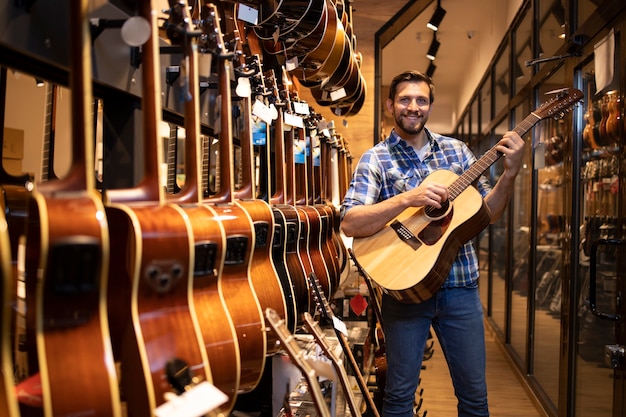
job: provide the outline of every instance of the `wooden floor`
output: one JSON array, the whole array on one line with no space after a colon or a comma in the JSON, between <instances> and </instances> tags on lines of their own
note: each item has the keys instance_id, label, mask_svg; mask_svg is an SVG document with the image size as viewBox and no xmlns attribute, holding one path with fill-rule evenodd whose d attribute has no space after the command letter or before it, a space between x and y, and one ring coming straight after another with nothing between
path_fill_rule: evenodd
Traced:
<instances>
[{"instance_id":1,"label":"wooden floor","mask_svg":"<svg viewBox=\"0 0 626 417\"><path fill-rule=\"evenodd\" d=\"M492 416L503 417L545 417L544 413L536 407L502 350L488 329L486 334L487 360L487 377L490 412ZM417 393L418 403L421 395L422 403L416 417L457 417L456 402L447 366L441 349L435 336L432 358L424 362L425 367L421 375L421 383Z\"/></svg>"}]
</instances>

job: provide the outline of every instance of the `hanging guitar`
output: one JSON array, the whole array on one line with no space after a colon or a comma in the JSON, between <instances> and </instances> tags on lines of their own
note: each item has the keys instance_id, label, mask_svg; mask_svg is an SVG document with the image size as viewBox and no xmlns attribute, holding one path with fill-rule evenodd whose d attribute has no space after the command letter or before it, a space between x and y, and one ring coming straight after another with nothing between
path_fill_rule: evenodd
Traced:
<instances>
[{"instance_id":1,"label":"hanging guitar","mask_svg":"<svg viewBox=\"0 0 626 417\"><path fill-rule=\"evenodd\" d=\"M103 204L95 188L92 119L92 83L90 51L84 45L90 45L87 19L88 0L74 0L69 5L71 67L70 72L72 123L71 170L63 178L37 183L30 199L25 237L21 242L18 270L22 273L25 286L30 291L25 297L27 312L35 314L36 350L27 352L29 356L35 356L37 368L27 369L32 377L37 370L41 383L43 416L71 415L122 416L120 395L109 336L109 325L106 315L107 270L109 261L109 236ZM76 395L75 387L80 387L80 395Z\"/></svg>"},{"instance_id":2,"label":"hanging guitar","mask_svg":"<svg viewBox=\"0 0 626 417\"><path fill-rule=\"evenodd\" d=\"M209 205L203 203L201 167L200 102L198 59L197 44L199 31L195 31L190 22L197 21L200 12L197 2L192 9L191 17L186 7L173 3L167 22L163 24L172 43L180 45L183 49L183 58L180 65L181 75L190 94L184 102L185 117L184 122L185 133L184 150L185 162L184 167L185 181L177 192L168 195L168 202L179 204L189 217L193 232L194 248L193 287L193 303L211 369L213 385L228 396L228 400L212 411L216 413L229 414L234 407L239 389L241 361L236 331L226 303L219 291L226 278L223 273L226 250L226 240L224 228L215 210ZM204 15L203 25L217 24L217 16ZM216 39L204 37L205 47ZM212 49L216 49L218 45L213 42ZM168 173L168 191L170 178Z\"/></svg>"},{"instance_id":3,"label":"hanging guitar","mask_svg":"<svg viewBox=\"0 0 626 417\"><path fill-rule=\"evenodd\" d=\"M125 394L128 416L152 416L157 408L169 403L168 397L185 394L197 388L201 390L212 382L212 375L196 312L193 306L193 271L195 259L193 233L189 218L180 206L167 201L160 173L160 165L163 160L163 143L158 131L162 110L160 95L153 92L161 91L158 38L157 12L151 0L137 1L138 16L149 22L150 31L142 48L143 53L141 66L142 84L143 179L133 188L108 190L105 195L106 209L111 235L111 262L109 267L108 310L112 329L111 338L116 360L120 362L121 386ZM171 1L171 13L186 7L186 3ZM207 402L195 406L209 407Z\"/></svg>"},{"instance_id":4,"label":"hanging guitar","mask_svg":"<svg viewBox=\"0 0 626 417\"><path fill-rule=\"evenodd\" d=\"M11 340L10 321L12 314L12 300L14 292L15 281L12 272L10 247L9 243L8 226L3 212L0 212L0 356L0 415L11 417L19 417L18 406L15 393L14 382L13 359L11 353Z\"/></svg>"},{"instance_id":5,"label":"hanging guitar","mask_svg":"<svg viewBox=\"0 0 626 417\"><path fill-rule=\"evenodd\" d=\"M227 23L231 22L230 32L235 35L237 63L238 83L237 95L240 101L244 123L240 138L241 144L241 160L242 184L235 192L236 203L245 210L250 217L253 225L255 236L255 243L251 260L250 278L261 307L263 311L268 307L274 309L280 317L293 324L296 320L295 305L290 282L282 281L273 262L272 255L273 242L275 229L274 216L271 206L265 201L257 198L256 184L254 180L255 165L253 155L251 101L252 89L246 87L250 82L250 76L260 77L261 63L258 56L259 61L249 61L249 67L242 50L238 31L233 18L228 18ZM273 354L277 352L277 337L271 330L267 335L267 354Z\"/></svg>"},{"instance_id":6,"label":"hanging guitar","mask_svg":"<svg viewBox=\"0 0 626 417\"><path fill-rule=\"evenodd\" d=\"M204 35L216 38L214 43L217 47L214 60L217 64L218 96L216 100L220 117L216 124L219 128L219 189L216 195L203 199L203 203L210 205L220 218L226 234L226 256L222 273L222 284L220 289L235 327L240 351L241 365L239 392L249 392L257 386L263 374L267 352L267 335L265 321L258 297L254 289L251 273L251 265L255 241L254 226L249 214L234 200L234 159L232 126L231 89L230 76L233 64L234 52L226 49L219 21L221 17L215 4L202 2L202 21L208 23L202 27Z\"/></svg>"},{"instance_id":7,"label":"hanging guitar","mask_svg":"<svg viewBox=\"0 0 626 417\"><path fill-rule=\"evenodd\" d=\"M490 221L489 212L480 194L472 185L484 172L502 156L494 147L488 151L460 177L448 170L438 170L429 175L423 182L435 182L448 185L449 200L440 210L431 206L413 207L405 210L378 232L370 236L354 238L352 248L355 256L369 276L384 289L386 293L403 302L419 303L431 297L442 285L461 246L486 227ZM565 89L527 116L514 130L521 136L528 132L535 124L544 119L561 117L583 98L583 93L576 89Z\"/></svg>"},{"instance_id":8,"label":"hanging guitar","mask_svg":"<svg viewBox=\"0 0 626 417\"><path fill-rule=\"evenodd\" d=\"M270 198L275 216L279 217L284 225L283 229L285 242L285 247L283 253L274 252L275 261L280 262L278 258L282 257L289 273L292 284L298 319L301 323L301 314L311 308L309 290L305 267L299 251L302 232L306 232L303 228L297 211L287 198L294 193L286 190L294 184L287 181L287 165L292 166L289 161L293 160L293 153L290 147L286 153L285 136L292 132L285 132L284 119L284 111L287 104L280 96L274 71L269 70L264 73L266 83L272 94L268 98L275 107L277 112L277 116L274 122L274 157L275 189Z\"/></svg>"}]
</instances>

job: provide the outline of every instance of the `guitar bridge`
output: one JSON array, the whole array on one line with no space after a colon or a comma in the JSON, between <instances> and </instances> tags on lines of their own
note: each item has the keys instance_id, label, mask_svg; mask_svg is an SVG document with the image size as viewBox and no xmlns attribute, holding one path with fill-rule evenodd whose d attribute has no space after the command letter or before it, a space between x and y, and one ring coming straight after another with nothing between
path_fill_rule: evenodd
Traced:
<instances>
[{"instance_id":1,"label":"guitar bridge","mask_svg":"<svg viewBox=\"0 0 626 417\"><path fill-rule=\"evenodd\" d=\"M390 225L395 231L401 240L406 243L416 251L422 244L420 240L404 225L399 221L395 219Z\"/></svg>"}]
</instances>

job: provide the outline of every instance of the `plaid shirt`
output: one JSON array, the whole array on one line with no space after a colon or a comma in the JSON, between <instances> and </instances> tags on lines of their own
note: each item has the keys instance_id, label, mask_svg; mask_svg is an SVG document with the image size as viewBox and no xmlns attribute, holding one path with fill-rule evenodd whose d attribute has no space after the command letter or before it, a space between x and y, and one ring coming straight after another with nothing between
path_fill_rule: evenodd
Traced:
<instances>
[{"instance_id":1,"label":"plaid shirt","mask_svg":"<svg viewBox=\"0 0 626 417\"><path fill-rule=\"evenodd\" d=\"M460 175L477 160L468 147L461 141L427 131L430 148L424 154L424 161L420 160L413 148L392 131L388 138L363 154L356 168L341 208L343 214L353 206L374 204L416 187L431 173L436 170L445 169ZM475 286L479 275L478 258L471 240L461 248L448 277L441 287ZM482 175L476 187L484 198L492 188L486 178Z\"/></svg>"}]
</instances>

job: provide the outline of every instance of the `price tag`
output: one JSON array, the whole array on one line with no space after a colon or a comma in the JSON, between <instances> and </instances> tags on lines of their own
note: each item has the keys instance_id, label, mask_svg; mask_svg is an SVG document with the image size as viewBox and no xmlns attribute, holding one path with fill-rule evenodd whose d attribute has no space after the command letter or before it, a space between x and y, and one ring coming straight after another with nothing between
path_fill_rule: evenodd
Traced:
<instances>
[{"instance_id":1,"label":"price tag","mask_svg":"<svg viewBox=\"0 0 626 417\"><path fill-rule=\"evenodd\" d=\"M180 395L171 394L166 396L167 401L155 409L154 413L156 417L200 417L207 414L228 400L228 396L208 382L204 381L186 391Z\"/></svg>"}]
</instances>

